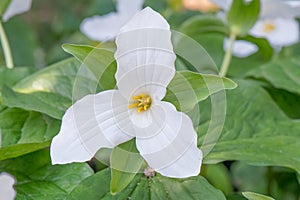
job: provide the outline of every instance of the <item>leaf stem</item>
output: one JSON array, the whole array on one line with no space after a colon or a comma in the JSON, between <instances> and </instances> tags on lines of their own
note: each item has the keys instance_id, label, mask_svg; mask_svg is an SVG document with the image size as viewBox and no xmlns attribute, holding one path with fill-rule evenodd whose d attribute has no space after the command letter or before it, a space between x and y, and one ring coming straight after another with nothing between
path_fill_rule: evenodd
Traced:
<instances>
[{"instance_id":1,"label":"leaf stem","mask_svg":"<svg viewBox=\"0 0 300 200\"><path fill-rule=\"evenodd\" d=\"M220 69L220 71L219 75L222 77L226 76L227 72L228 71L232 56L233 45L235 40L236 40L236 34L232 31L230 34L229 42L229 46L224 57L222 65Z\"/></svg>"},{"instance_id":2,"label":"leaf stem","mask_svg":"<svg viewBox=\"0 0 300 200\"><path fill-rule=\"evenodd\" d=\"M0 21L0 38L4 54L4 56L7 68L11 69L12 67L13 69L14 64L12 55L11 50L6 34L3 26L2 21Z\"/></svg>"}]
</instances>

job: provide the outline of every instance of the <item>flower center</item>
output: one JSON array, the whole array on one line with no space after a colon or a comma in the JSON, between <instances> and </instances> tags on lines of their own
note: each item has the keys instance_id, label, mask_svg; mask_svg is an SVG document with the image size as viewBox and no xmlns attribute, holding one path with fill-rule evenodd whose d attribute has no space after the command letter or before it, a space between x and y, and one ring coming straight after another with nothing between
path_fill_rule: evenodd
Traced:
<instances>
[{"instance_id":1,"label":"flower center","mask_svg":"<svg viewBox=\"0 0 300 200\"><path fill-rule=\"evenodd\" d=\"M152 101L151 97L149 95L145 94L140 94L136 96L132 96L132 101L128 106L128 108L137 108L137 111L138 113L143 112L149 109L151 105Z\"/></svg>"},{"instance_id":2,"label":"flower center","mask_svg":"<svg viewBox=\"0 0 300 200\"><path fill-rule=\"evenodd\" d=\"M267 21L264 25L264 32L268 33L274 31L276 28L275 24L273 22L269 21Z\"/></svg>"}]
</instances>

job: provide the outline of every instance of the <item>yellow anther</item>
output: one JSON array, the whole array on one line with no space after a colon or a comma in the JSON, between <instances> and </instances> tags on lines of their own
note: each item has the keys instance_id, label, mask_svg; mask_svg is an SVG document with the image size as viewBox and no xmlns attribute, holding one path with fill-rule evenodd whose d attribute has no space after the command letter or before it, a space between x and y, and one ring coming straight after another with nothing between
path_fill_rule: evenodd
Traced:
<instances>
[{"instance_id":1,"label":"yellow anther","mask_svg":"<svg viewBox=\"0 0 300 200\"><path fill-rule=\"evenodd\" d=\"M152 101L151 97L149 95L145 94L138 94L140 95L132 96L131 100L132 99L133 101L128 106L128 108L137 108L137 112L140 112L138 113L148 110L150 108Z\"/></svg>"},{"instance_id":2,"label":"yellow anther","mask_svg":"<svg viewBox=\"0 0 300 200\"><path fill-rule=\"evenodd\" d=\"M132 100L139 100L141 98L138 94L138 96L132 96Z\"/></svg>"},{"instance_id":3,"label":"yellow anther","mask_svg":"<svg viewBox=\"0 0 300 200\"><path fill-rule=\"evenodd\" d=\"M142 107L138 107L137 111L140 113L140 112L144 111L144 108Z\"/></svg>"},{"instance_id":4,"label":"yellow anther","mask_svg":"<svg viewBox=\"0 0 300 200\"><path fill-rule=\"evenodd\" d=\"M271 21L267 21L264 25L264 32L268 33L274 31L276 28L275 24Z\"/></svg>"},{"instance_id":5,"label":"yellow anther","mask_svg":"<svg viewBox=\"0 0 300 200\"><path fill-rule=\"evenodd\" d=\"M131 108L129 109L134 108L139 106L139 103L133 103L127 106L129 107L127 108Z\"/></svg>"}]
</instances>

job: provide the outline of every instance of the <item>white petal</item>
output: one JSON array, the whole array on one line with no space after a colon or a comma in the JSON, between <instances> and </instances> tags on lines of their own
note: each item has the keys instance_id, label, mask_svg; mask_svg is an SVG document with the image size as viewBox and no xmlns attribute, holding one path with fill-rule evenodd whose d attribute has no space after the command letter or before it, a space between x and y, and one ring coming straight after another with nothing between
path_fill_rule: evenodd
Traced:
<instances>
[{"instance_id":1,"label":"white petal","mask_svg":"<svg viewBox=\"0 0 300 200\"><path fill-rule=\"evenodd\" d=\"M232 51L233 55L237 56L238 57L247 57L258 51L258 47L254 44L250 42L241 40L237 40L236 42L235 40ZM224 50L226 51L228 49L229 45L229 40L227 37L224 41Z\"/></svg>"},{"instance_id":2,"label":"white petal","mask_svg":"<svg viewBox=\"0 0 300 200\"><path fill-rule=\"evenodd\" d=\"M10 175L6 173L0 173L0 199L3 200L13 200L15 198L16 194L15 190L14 190L13 186L15 183L15 179Z\"/></svg>"},{"instance_id":3,"label":"white petal","mask_svg":"<svg viewBox=\"0 0 300 200\"><path fill-rule=\"evenodd\" d=\"M279 18L275 19L271 19L259 20L250 31L250 35L251 34L257 37L264 37L270 42L272 46L277 47L285 46L293 44L299 41L299 25L297 21L293 19L290 19ZM273 31L268 32L264 31L265 24L270 22L273 23L275 27L275 30Z\"/></svg>"},{"instance_id":4,"label":"white petal","mask_svg":"<svg viewBox=\"0 0 300 200\"><path fill-rule=\"evenodd\" d=\"M166 176L179 178L183 178L191 176L195 176L199 174L202 161L202 152L197 147L196 143L197 139L197 135L193 127L192 121L188 116L181 112L177 112L175 108L172 104L165 102L161 102L161 106L163 113L159 114L165 116L165 120L159 133L151 137L145 138L141 138L137 136L136 141L137 147L139 151L151 168ZM144 129L144 134L148 134L148 129Z\"/></svg>"},{"instance_id":5,"label":"white petal","mask_svg":"<svg viewBox=\"0 0 300 200\"><path fill-rule=\"evenodd\" d=\"M117 5L117 9L118 13L122 14L123 15L128 15L132 16L136 13L141 10L144 2L144 0L118 0Z\"/></svg>"},{"instance_id":6,"label":"white petal","mask_svg":"<svg viewBox=\"0 0 300 200\"><path fill-rule=\"evenodd\" d=\"M175 72L174 68L167 66L154 65L154 64L140 66L128 72L118 79L117 85L119 89L123 96L129 100L132 96L142 94L146 94L150 95L152 99L157 100L161 100L165 95L167 86L174 76Z\"/></svg>"},{"instance_id":7,"label":"white petal","mask_svg":"<svg viewBox=\"0 0 300 200\"><path fill-rule=\"evenodd\" d=\"M102 16L95 16L90 18L86 18L81 24L80 26L81 32L91 39L93 40L100 41L113 40L116 36L120 30L121 26L125 24L128 19L127 17L127 19L116 13L109 13L109 14Z\"/></svg>"},{"instance_id":8,"label":"white petal","mask_svg":"<svg viewBox=\"0 0 300 200\"><path fill-rule=\"evenodd\" d=\"M140 113L139 113L135 110L131 109L130 115L130 119L134 126L134 130L136 138L141 138L145 139L146 138L150 138L160 133L166 122L166 116L164 110L162 109L160 101L157 103L154 101L151 106L147 111Z\"/></svg>"},{"instance_id":9,"label":"white petal","mask_svg":"<svg viewBox=\"0 0 300 200\"><path fill-rule=\"evenodd\" d=\"M165 19L158 13L147 7L135 15L126 25L121 28L121 33L116 37L117 50L115 56L118 66L116 76L117 82L125 74L140 66L153 65L167 66L175 71L174 63L176 58L171 41L171 33L169 25Z\"/></svg>"},{"instance_id":10,"label":"white petal","mask_svg":"<svg viewBox=\"0 0 300 200\"><path fill-rule=\"evenodd\" d=\"M5 22L9 20L12 17L19 14L23 13L27 11L31 8L32 0L12 0L7 9L3 15L3 21Z\"/></svg>"},{"instance_id":11,"label":"white petal","mask_svg":"<svg viewBox=\"0 0 300 200\"><path fill-rule=\"evenodd\" d=\"M294 18L298 16L300 16L300 9L297 7L293 7L284 2L280 0L262 0L261 3L261 15L260 13L261 18L265 19L266 18L275 18L279 17L288 18Z\"/></svg>"},{"instance_id":12,"label":"white petal","mask_svg":"<svg viewBox=\"0 0 300 200\"><path fill-rule=\"evenodd\" d=\"M292 7L300 7L300 1L286 1L285 3Z\"/></svg>"},{"instance_id":13,"label":"white petal","mask_svg":"<svg viewBox=\"0 0 300 200\"><path fill-rule=\"evenodd\" d=\"M117 145L133 138L133 137L125 133L121 130L120 125L130 128L131 124L128 114L128 102L122 97L118 91L114 90L108 90L94 95L89 95L80 100L67 110L62 120L62 124L60 132L53 140L51 144L51 158L53 164L63 164L73 162L82 162L90 160L101 147L113 148Z\"/></svg>"}]
</instances>

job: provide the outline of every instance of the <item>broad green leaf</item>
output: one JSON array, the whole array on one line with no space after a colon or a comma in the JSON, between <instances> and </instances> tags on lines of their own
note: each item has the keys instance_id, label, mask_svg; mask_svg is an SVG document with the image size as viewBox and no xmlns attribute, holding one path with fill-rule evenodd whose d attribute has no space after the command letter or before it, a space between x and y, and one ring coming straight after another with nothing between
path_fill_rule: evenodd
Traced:
<instances>
[{"instance_id":1,"label":"broad green leaf","mask_svg":"<svg viewBox=\"0 0 300 200\"><path fill-rule=\"evenodd\" d=\"M96 79L99 80L100 87L104 90L113 89L115 88L116 82L114 75L116 71L116 63L114 58L114 54L112 50L99 47L100 48L96 48L91 46L78 45L66 44L62 46L64 50L68 53L72 54L75 57L92 71Z\"/></svg>"},{"instance_id":2,"label":"broad green leaf","mask_svg":"<svg viewBox=\"0 0 300 200\"><path fill-rule=\"evenodd\" d=\"M8 106L11 107L15 107L39 112L44 113L52 117L60 120L65 111L71 104L71 100L68 98L55 93L43 92L33 92L29 94L18 92L16 92L8 87L4 87L2 93L3 91L3 103Z\"/></svg>"},{"instance_id":3,"label":"broad green leaf","mask_svg":"<svg viewBox=\"0 0 300 200\"><path fill-rule=\"evenodd\" d=\"M0 16L2 19L2 16L5 12L7 8L11 1L12 0L1 0L0 5Z\"/></svg>"},{"instance_id":4,"label":"broad green leaf","mask_svg":"<svg viewBox=\"0 0 300 200\"><path fill-rule=\"evenodd\" d=\"M215 163L227 160L241 160L253 165L270 166L282 166L291 168L300 173L300 152L297 150L300 144L299 138L300 130L300 123L289 118L281 111L269 95L258 83L254 81L236 80L239 86L236 90L229 91L227 94L227 105L226 122L221 136L216 144L203 144L201 148L204 151L214 146L213 150L204 158L204 163ZM210 108L208 105L202 105L202 116L203 122L199 129L199 144L201 147L201 142L210 121L204 122L210 118L205 117L205 111ZM212 120L218 120L216 118Z\"/></svg>"},{"instance_id":5,"label":"broad green leaf","mask_svg":"<svg viewBox=\"0 0 300 200\"><path fill-rule=\"evenodd\" d=\"M230 175L229 171L228 170L225 165L221 164L216 164L218 165L206 165L202 166L202 168L201 175L205 177L213 186L219 189L226 195L227 195L233 192L233 188L231 184Z\"/></svg>"},{"instance_id":6,"label":"broad green leaf","mask_svg":"<svg viewBox=\"0 0 300 200\"><path fill-rule=\"evenodd\" d=\"M11 89L7 87L5 89L2 93L3 102L6 106L21 108L27 110L31 110L43 113L57 119L61 119L66 109L72 105L72 102L77 100L88 94L97 92L98 81L92 76L90 71L85 67L80 67L80 63L73 59L67 59L35 73L19 82Z\"/></svg>"},{"instance_id":7,"label":"broad green leaf","mask_svg":"<svg viewBox=\"0 0 300 200\"><path fill-rule=\"evenodd\" d=\"M49 155L50 152L47 150L43 150L30 154L20 157L0 162L0 172L6 172L14 176L17 182L14 186L17 192L17 196L16 199L28 200L33 199L47 200L48 199L65 199L72 190L83 180L93 174L92 170L87 164L83 163L76 163L65 165L51 165Z\"/></svg>"},{"instance_id":8,"label":"broad green leaf","mask_svg":"<svg viewBox=\"0 0 300 200\"><path fill-rule=\"evenodd\" d=\"M268 81L274 87L278 89L283 89L296 94L300 95L300 58L298 57L293 57L291 58L281 59L277 59L259 67L259 68L255 69L248 73L248 76L253 77L257 79L262 79Z\"/></svg>"},{"instance_id":9,"label":"broad green leaf","mask_svg":"<svg viewBox=\"0 0 300 200\"><path fill-rule=\"evenodd\" d=\"M0 127L2 135L2 148L0 148L0 160L6 159L19 156L25 154L50 146L50 141L54 135L58 133L60 126L60 122L47 116L40 113L24 111L24 110L13 108L5 108L0 113Z\"/></svg>"},{"instance_id":10,"label":"broad green leaf","mask_svg":"<svg viewBox=\"0 0 300 200\"><path fill-rule=\"evenodd\" d=\"M233 89L237 87L237 84L230 80L226 78L222 78L216 75L208 75L196 73L188 71L181 71L176 73L175 77L172 80L168 86L166 95L164 100L170 102L175 105L177 109L186 112L192 110L197 103L204 100L211 95L225 89Z\"/></svg>"},{"instance_id":11,"label":"broad green leaf","mask_svg":"<svg viewBox=\"0 0 300 200\"><path fill-rule=\"evenodd\" d=\"M112 194L115 194L122 191L126 186L130 184L130 183L138 172L139 172L143 164L145 165L144 160L140 155L137 149L135 143L135 139L130 141L122 144L114 148L114 149L111 154L110 164L111 170L111 177L110 190Z\"/></svg>"},{"instance_id":12,"label":"broad green leaf","mask_svg":"<svg viewBox=\"0 0 300 200\"><path fill-rule=\"evenodd\" d=\"M272 198L267 196L251 192L244 192L242 193L244 197L245 197L249 200L276 200Z\"/></svg>"},{"instance_id":13,"label":"broad green leaf","mask_svg":"<svg viewBox=\"0 0 300 200\"><path fill-rule=\"evenodd\" d=\"M198 35L208 33L219 33L224 35L228 35L229 31L227 27L224 24L222 20L214 15L198 15L196 16L191 18L185 21L182 25L180 29L180 31L188 35Z\"/></svg>"},{"instance_id":14,"label":"broad green leaf","mask_svg":"<svg viewBox=\"0 0 300 200\"><path fill-rule=\"evenodd\" d=\"M6 160L6 159L18 157L29 153L34 152L38 150L46 148L50 146L50 141L46 142L34 143L29 143L17 144L9 146L1 147L0 150L0 161L2 160Z\"/></svg>"},{"instance_id":15,"label":"broad green leaf","mask_svg":"<svg viewBox=\"0 0 300 200\"><path fill-rule=\"evenodd\" d=\"M253 0L249 2L242 0L233 0L231 7L227 14L227 19L229 26L231 30L235 35L242 36L247 34L249 30L250 30L257 20L259 16L260 8L260 0Z\"/></svg>"},{"instance_id":16,"label":"broad green leaf","mask_svg":"<svg viewBox=\"0 0 300 200\"><path fill-rule=\"evenodd\" d=\"M109 186L108 184L110 180L110 171L107 169L93 175L86 179L79 185L74 189L67 199L70 200L75 200L79 199L84 198L91 200L98 200L102 199L109 200L124 200L128 199L137 200L164 199L177 200L177 199L192 200L206 199L221 200L225 200L225 196L221 192L210 185L205 178L199 176L186 179L173 179L159 176L159 175L149 179L140 174L137 175L124 191L120 193L115 195L111 195Z\"/></svg>"},{"instance_id":17,"label":"broad green leaf","mask_svg":"<svg viewBox=\"0 0 300 200\"><path fill-rule=\"evenodd\" d=\"M294 118L300 118L300 107L299 103L300 97L300 59L297 57L290 57L292 58L276 59L251 71L247 75L250 77L261 80L267 81L270 85L265 86L268 91L272 97L279 106L289 117Z\"/></svg>"},{"instance_id":18,"label":"broad green leaf","mask_svg":"<svg viewBox=\"0 0 300 200\"><path fill-rule=\"evenodd\" d=\"M6 85L11 87L13 86L19 81L33 73L36 70L32 68L22 67L18 67L16 68L10 69L4 68L0 68L0 91L3 85Z\"/></svg>"},{"instance_id":19,"label":"broad green leaf","mask_svg":"<svg viewBox=\"0 0 300 200\"><path fill-rule=\"evenodd\" d=\"M265 88L269 93L273 99L277 104L286 114L288 116L291 118L298 119L300 118L300 103L299 105L300 99L300 95L293 93L287 91L282 89L277 89L272 87L268 87L266 86Z\"/></svg>"}]
</instances>

